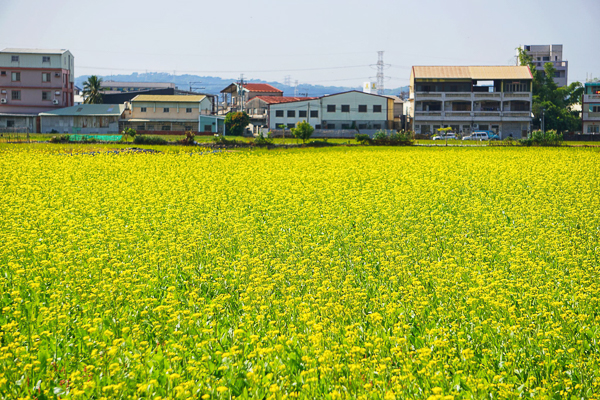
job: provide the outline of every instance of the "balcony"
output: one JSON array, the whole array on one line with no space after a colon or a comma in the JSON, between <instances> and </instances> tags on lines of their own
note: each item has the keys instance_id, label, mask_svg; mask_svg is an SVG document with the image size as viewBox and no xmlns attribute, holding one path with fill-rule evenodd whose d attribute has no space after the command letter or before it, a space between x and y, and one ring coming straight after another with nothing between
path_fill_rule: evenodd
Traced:
<instances>
[{"instance_id":1,"label":"balcony","mask_svg":"<svg viewBox=\"0 0 600 400\"><path fill-rule=\"evenodd\" d=\"M585 121L600 121L600 112L584 112L583 114L583 118L581 118Z\"/></svg>"},{"instance_id":2,"label":"balcony","mask_svg":"<svg viewBox=\"0 0 600 400\"><path fill-rule=\"evenodd\" d=\"M477 92L479 93L474 93L474 98L480 99L483 98L491 98L500 99L502 94L503 93L497 92Z\"/></svg>"},{"instance_id":3,"label":"balcony","mask_svg":"<svg viewBox=\"0 0 600 400\"><path fill-rule=\"evenodd\" d=\"M587 103L590 102L600 102L600 94L584 94L584 97L583 102Z\"/></svg>"},{"instance_id":4,"label":"balcony","mask_svg":"<svg viewBox=\"0 0 600 400\"><path fill-rule=\"evenodd\" d=\"M530 99L532 95L528 92L524 93L519 93L517 92L509 93L506 92L502 94L504 99L514 98L518 98L523 99L523 98Z\"/></svg>"},{"instance_id":5,"label":"balcony","mask_svg":"<svg viewBox=\"0 0 600 400\"><path fill-rule=\"evenodd\" d=\"M446 111L442 112L436 111L432 112L422 111L415 111L415 119L422 120L433 120L456 121L497 121L499 122L503 120L514 121L531 120L531 113L528 111L465 111ZM597 114L600 116L600 113L594 113Z\"/></svg>"}]
</instances>

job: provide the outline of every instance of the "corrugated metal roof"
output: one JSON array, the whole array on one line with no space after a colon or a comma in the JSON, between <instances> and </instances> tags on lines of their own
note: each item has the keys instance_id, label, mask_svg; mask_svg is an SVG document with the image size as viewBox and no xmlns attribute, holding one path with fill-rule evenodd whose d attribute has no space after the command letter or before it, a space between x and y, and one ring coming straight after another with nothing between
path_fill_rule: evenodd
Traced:
<instances>
[{"instance_id":1,"label":"corrugated metal roof","mask_svg":"<svg viewBox=\"0 0 600 400\"><path fill-rule=\"evenodd\" d=\"M469 79L482 80L505 79L532 79L531 72L527 66L413 66L413 73L415 78L444 79L442 78L453 79Z\"/></svg>"},{"instance_id":2,"label":"corrugated metal roof","mask_svg":"<svg viewBox=\"0 0 600 400\"><path fill-rule=\"evenodd\" d=\"M203 95L139 95L130 100L133 102L137 101L144 102L192 102L196 103L202 101L207 96Z\"/></svg>"},{"instance_id":3,"label":"corrugated metal roof","mask_svg":"<svg viewBox=\"0 0 600 400\"><path fill-rule=\"evenodd\" d=\"M82 104L74 106L41 113L38 115L42 116L120 116L126 107L122 104Z\"/></svg>"},{"instance_id":4,"label":"corrugated metal roof","mask_svg":"<svg viewBox=\"0 0 600 400\"><path fill-rule=\"evenodd\" d=\"M255 83L247 83L243 85L244 88L251 92L273 92L282 93L283 91L269 84Z\"/></svg>"},{"instance_id":5,"label":"corrugated metal roof","mask_svg":"<svg viewBox=\"0 0 600 400\"><path fill-rule=\"evenodd\" d=\"M63 49L38 49L16 48L4 48L0 53L19 53L42 54L63 54L69 50Z\"/></svg>"}]
</instances>

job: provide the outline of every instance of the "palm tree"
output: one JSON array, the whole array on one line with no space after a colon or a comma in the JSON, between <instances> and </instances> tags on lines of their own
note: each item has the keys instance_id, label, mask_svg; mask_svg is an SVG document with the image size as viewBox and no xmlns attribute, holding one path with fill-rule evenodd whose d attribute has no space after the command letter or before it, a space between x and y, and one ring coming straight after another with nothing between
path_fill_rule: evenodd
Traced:
<instances>
[{"instance_id":1,"label":"palm tree","mask_svg":"<svg viewBox=\"0 0 600 400\"><path fill-rule=\"evenodd\" d=\"M103 102L102 93L101 95L102 87L101 89L102 78L93 75L88 78L88 80L84 83L83 88L84 104L102 104Z\"/></svg>"}]
</instances>

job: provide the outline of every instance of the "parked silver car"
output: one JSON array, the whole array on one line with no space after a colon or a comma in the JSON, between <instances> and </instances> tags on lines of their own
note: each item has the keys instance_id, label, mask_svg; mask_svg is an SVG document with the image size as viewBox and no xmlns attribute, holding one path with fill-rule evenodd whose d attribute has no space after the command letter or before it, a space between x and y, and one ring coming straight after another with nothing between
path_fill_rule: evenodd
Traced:
<instances>
[{"instance_id":1,"label":"parked silver car","mask_svg":"<svg viewBox=\"0 0 600 400\"><path fill-rule=\"evenodd\" d=\"M453 133L449 133L446 135L437 135L433 136L432 140L456 140L457 138L455 134Z\"/></svg>"},{"instance_id":2,"label":"parked silver car","mask_svg":"<svg viewBox=\"0 0 600 400\"><path fill-rule=\"evenodd\" d=\"M485 140L486 141L490 139L488 133L486 132L473 132L471 135L463 137L462 140L474 140L481 141Z\"/></svg>"}]
</instances>

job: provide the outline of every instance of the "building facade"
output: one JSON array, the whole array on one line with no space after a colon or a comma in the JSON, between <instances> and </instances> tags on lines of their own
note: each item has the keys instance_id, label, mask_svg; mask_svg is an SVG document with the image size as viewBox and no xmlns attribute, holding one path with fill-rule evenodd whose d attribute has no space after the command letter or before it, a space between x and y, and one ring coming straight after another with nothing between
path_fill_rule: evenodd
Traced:
<instances>
[{"instance_id":1,"label":"building facade","mask_svg":"<svg viewBox=\"0 0 600 400\"><path fill-rule=\"evenodd\" d=\"M465 135L476 130L488 130L496 132L502 138L510 136L516 139L526 136L530 130L532 97L532 74L527 66L414 66L411 71L410 84L410 113L411 129L420 134L435 134L439 128L451 127L454 132Z\"/></svg>"},{"instance_id":2,"label":"building facade","mask_svg":"<svg viewBox=\"0 0 600 400\"><path fill-rule=\"evenodd\" d=\"M38 114L40 117L40 133L47 133L88 134L117 134L120 132L119 127L119 122L125 109L125 105L121 104L82 104Z\"/></svg>"},{"instance_id":3,"label":"building facade","mask_svg":"<svg viewBox=\"0 0 600 400\"><path fill-rule=\"evenodd\" d=\"M554 78L555 83L560 87L567 86L568 82L568 61L563 60L563 45L524 45L520 48L531 57L537 70L544 74L545 74L544 67L546 63L552 63L556 70Z\"/></svg>"},{"instance_id":4,"label":"building facade","mask_svg":"<svg viewBox=\"0 0 600 400\"><path fill-rule=\"evenodd\" d=\"M306 121L318 130L369 130L392 129L394 118L394 99L389 97L370 94L359 91L351 91L309 99L279 103L269 104L267 125L270 130L280 129L283 125L287 129L291 129L299 122Z\"/></svg>"},{"instance_id":5,"label":"building facade","mask_svg":"<svg viewBox=\"0 0 600 400\"><path fill-rule=\"evenodd\" d=\"M593 134L597 135L600 134L600 82L586 82L584 86L584 92L582 104L582 134Z\"/></svg>"},{"instance_id":6,"label":"building facade","mask_svg":"<svg viewBox=\"0 0 600 400\"><path fill-rule=\"evenodd\" d=\"M199 122L200 115L211 115L212 103L209 97L202 95L139 95L132 99L129 106L129 110L125 112L125 119L122 127L132 128L136 129L139 133L167 134L172 133L183 133L186 131L191 131L196 132L200 131Z\"/></svg>"},{"instance_id":7,"label":"building facade","mask_svg":"<svg viewBox=\"0 0 600 400\"><path fill-rule=\"evenodd\" d=\"M246 103L255 97L260 96L283 96L283 91L271 85L262 83L246 83L242 84L236 83L232 83L221 91L224 100L221 109L223 113L242 111L246 111Z\"/></svg>"},{"instance_id":8,"label":"building facade","mask_svg":"<svg viewBox=\"0 0 600 400\"><path fill-rule=\"evenodd\" d=\"M33 131L39 129L35 122L38 113L66 107L74 105L74 56L67 50L26 49L8 48L0 51L0 128L23 128Z\"/></svg>"}]
</instances>

